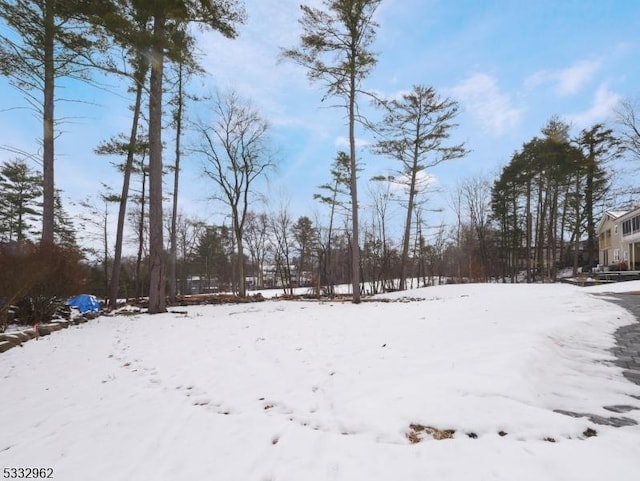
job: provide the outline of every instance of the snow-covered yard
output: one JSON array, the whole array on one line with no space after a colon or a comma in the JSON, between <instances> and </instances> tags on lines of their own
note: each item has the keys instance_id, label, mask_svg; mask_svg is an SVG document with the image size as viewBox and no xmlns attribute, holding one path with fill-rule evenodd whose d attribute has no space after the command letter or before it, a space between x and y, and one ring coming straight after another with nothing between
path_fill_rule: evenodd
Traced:
<instances>
[{"instance_id":1,"label":"snow-covered yard","mask_svg":"<svg viewBox=\"0 0 640 481\"><path fill-rule=\"evenodd\" d=\"M566 285L472 285L444 286L382 296L387 299L422 298L408 302L326 303L279 301L240 305L175 308L177 312L153 316L103 317L31 342L0 355L0 467L51 467L57 480L217 480L259 481L370 480L597 480L636 481L640 475L640 425L617 428L554 412L560 410L611 417L623 416L640 422L640 409L616 415L603 407L620 405L640 407L640 387L622 377L622 369L611 365L614 330L633 321L632 315L593 293L620 290L640 290L640 282L584 289ZM454 432L452 439L436 440L419 426Z\"/></svg>"}]
</instances>

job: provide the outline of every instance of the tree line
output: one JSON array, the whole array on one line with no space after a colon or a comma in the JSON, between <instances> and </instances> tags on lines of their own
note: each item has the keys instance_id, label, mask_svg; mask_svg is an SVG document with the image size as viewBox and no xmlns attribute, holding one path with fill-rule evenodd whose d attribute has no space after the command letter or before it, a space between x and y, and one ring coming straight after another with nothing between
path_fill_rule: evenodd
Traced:
<instances>
[{"instance_id":1,"label":"tree line","mask_svg":"<svg viewBox=\"0 0 640 481\"><path fill-rule=\"evenodd\" d=\"M75 243L61 238L66 225L54 181L55 140L61 129L54 107L62 100L57 86L64 79L91 82L97 72L129 82L131 99L131 127L96 147L96 153L121 157L122 186L115 193L109 186L90 207L101 228L103 245L98 276L112 307L123 294L148 295L150 313L163 312L186 288L187 278L214 279L245 297L248 283L262 286L270 264L284 288L309 283L330 294L338 283L350 282L354 304L360 302L361 293L406 288L419 277L425 285L435 277L480 280L516 280L522 271L528 281L542 277L554 279L570 245L574 247L573 266L593 264L596 253L595 225L598 213L610 200L607 163L627 152L637 156L640 137L632 103L620 105L618 133L600 123L571 139L569 126L555 118L517 152L494 182L479 178L466 180L451 197L458 224L452 228L430 225L427 206L429 170L440 163L466 156L466 145L451 140L460 106L455 100L439 95L433 87L418 82L398 97L384 98L366 85L380 55L371 49L379 27L374 18L382 0L323 0L321 8L301 5L299 43L282 49L281 58L301 66L334 107L343 110L350 148L327 162L332 180L318 187L315 197L326 208L328 220L290 217L285 205L271 213L250 211L260 195L258 184L278 162L271 145L269 124L251 102L230 91L199 100L209 107L212 121L196 121L188 118L190 80L202 74L193 27L199 26L233 39L248 18L242 1L219 0L1 0L0 16L8 28L0 36L0 73L19 89L42 121L40 172L29 171L23 156L3 164L2 214L0 232L4 243L39 238L40 244ZM208 226L181 213L179 195L181 160L184 155L205 160L204 174L211 180L211 199L225 206L230 225ZM386 176L361 180L356 138L359 131L373 138L371 152L393 159L395 167ZM129 275L130 260L122 256L127 218L137 234L134 276ZM392 209L403 209L403 225L398 239L388 228ZM111 202L118 205L115 240L111 250L107 228ZM163 179L173 175L170 208L164 209ZM586 237L586 257L578 258L579 243ZM196 140L186 147L182 142L187 130ZM365 180L369 202L363 203L360 188ZM364 106L372 106L377 113L366 118ZM22 163L22 181L11 169ZM164 147L168 136L175 149L170 153ZM133 277L136 288L124 287Z\"/></svg>"}]
</instances>

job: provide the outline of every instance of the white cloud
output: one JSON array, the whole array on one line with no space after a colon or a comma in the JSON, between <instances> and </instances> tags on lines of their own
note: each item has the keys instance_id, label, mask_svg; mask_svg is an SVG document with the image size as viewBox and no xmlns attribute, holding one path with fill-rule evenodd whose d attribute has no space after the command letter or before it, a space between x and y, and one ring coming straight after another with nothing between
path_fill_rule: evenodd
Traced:
<instances>
[{"instance_id":1,"label":"white cloud","mask_svg":"<svg viewBox=\"0 0 640 481\"><path fill-rule=\"evenodd\" d=\"M619 94L610 91L605 84L601 84L595 92L592 105L588 110L581 112L570 114L566 116L567 120L580 128L584 128L589 126L610 116L622 98Z\"/></svg>"},{"instance_id":2,"label":"white cloud","mask_svg":"<svg viewBox=\"0 0 640 481\"><path fill-rule=\"evenodd\" d=\"M344 136L338 136L335 141L335 147L349 147L349 139ZM357 148L364 148L370 146L371 142L365 139L361 138L356 138L355 140Z\"/></svg>"},{"instance_id":3,"label":"white cloud","mask_svg":"<svg viewBox=\"0 0 640 481\"><path fill-rule=\"evenodd\" d=\"M469 77L446 91L461 102L463 109L475 117L488 130L501 134L515 127L520 121L522 114L521 110L512 105L510 97L506 94L501 92L495 78L486 74L478 73Z\"/></svg>"},{"instance_id":4,"label":"white cloud","mask_svg":"<svg viewBox=\"0 0 640 481\"><path fill-rule=\"evenodd\" d=\"M232 40L226 39L216 32L196 33L199 46L202 52L201 63L211 75L202 81L204 90L214 87L224 90L233 89L244 98L252 99L263 115L267 116L273 125L284 126L299 126L309 123L299 115L300 111L311 111L313 116L317 114L310 109L291 109L292 105L305 107L308 102L313 101L313 107L317 108L323 93L320 87L310 84L306 76L306 71L292 62L281 60L281 49L293 47L299 44L301 31L298 21L301 15L298 0L282 0L278 2L266 2L258 0L247 0L246 7L248 18L247 24L238 27L238 37ZM311 0L303 3L313 6L321 6L321 0Z\"/></svg>"},{"instance_id":5,"label":"white cloud","mask_svg":"<svg viewBox=\"0 0 640 481\"><path fill-rule=\"evenodd\" d=\"M564 97L573 95L579 92L593 77L596 72L600 69L602 62L598 60L582 60L564 69L558 70L542 70L535 73L528 78L525 82L525 87L532 89L547 84L552 84L554 90L559 96Z\"/></svg>"},{"instance_id":6,"label":"white cloud","mask_svg":"<svg viewBox=\"0 0 640 481\"><path fill-rule=\"evenodd\" d=\"M417 173L416 178L416 185L420 187L424 191L435 186L437 183L435 175L431 173L426 170L422 170ZM409 191L408 186L410 183L410 174L406 173L407 174L399 175L396 179L396 189L408 195Z\"/></svg>"}]
</instances>

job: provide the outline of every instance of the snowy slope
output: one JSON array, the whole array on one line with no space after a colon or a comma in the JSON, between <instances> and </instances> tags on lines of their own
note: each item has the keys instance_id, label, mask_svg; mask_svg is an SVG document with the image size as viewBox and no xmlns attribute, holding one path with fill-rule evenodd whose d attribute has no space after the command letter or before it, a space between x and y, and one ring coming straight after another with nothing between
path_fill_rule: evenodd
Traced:
<instances>
[{"instance_id":1,"label":"snowy slope","mask_svg":"<svg viewBox=\"0 0 640 481\"><path fill-rule=\"evenodd\" d=\"M617 405L640 406L640 387L627 381L611 362L614 330L634 320L629 313L595 295L602 290L563 285L466 285L435 287L379 297L398 302L332 303L269 301L260 304L176 308L177 313L98 319L0 354L0 468L26 466L52 467L58 480L253 480L258 481L369 480L637 480L640 469L640 426L616 428L553 412L559 410L619 417L603 407ZM437 441L422 433L422 441L412 445L407 437L412 423L455 432L453 439ZM640 409L622 415L640 422ZM626 290L640 290L640 283L627 283ZM588 428L598 431L595 437L584 436ZM404 297L414 298L413 302L399 302Z\"/></svg>"}]
</instances>

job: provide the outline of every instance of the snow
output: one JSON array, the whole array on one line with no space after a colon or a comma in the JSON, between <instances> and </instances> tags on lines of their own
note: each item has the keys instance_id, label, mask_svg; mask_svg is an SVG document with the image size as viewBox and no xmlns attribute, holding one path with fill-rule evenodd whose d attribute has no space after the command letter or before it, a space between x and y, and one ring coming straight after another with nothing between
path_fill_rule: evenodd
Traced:
<instances>
[{"instance_id":1,"label":"snow","mask_svg":"<svg viewBox=\"0 0 640 481\"><path fill-rule=\"evenodd\" d=\"M597 480L636 481L640 467L640 425L617 428L593 424L589 419L558 414L555 410L630 418L640 422L640 409L617 415L603 408L608 405L640 406L640 387L623 378L622 369L611 364L615 329L634 321L632 315L600 294L608 292L640 291L639 281L583 289L568 285L462 285L434 287L379 296L358 306L343 302L272 301L250 304L175 308L175 313L98 318L0 354L0 467L53 467L54 479L299 481L342 480ZM436 440L427 435L417 445L408 441L411 423L455 432L453 440ZM587 428L596 429L597 437L585 437Z\"/></svg>"}]
</instances>

